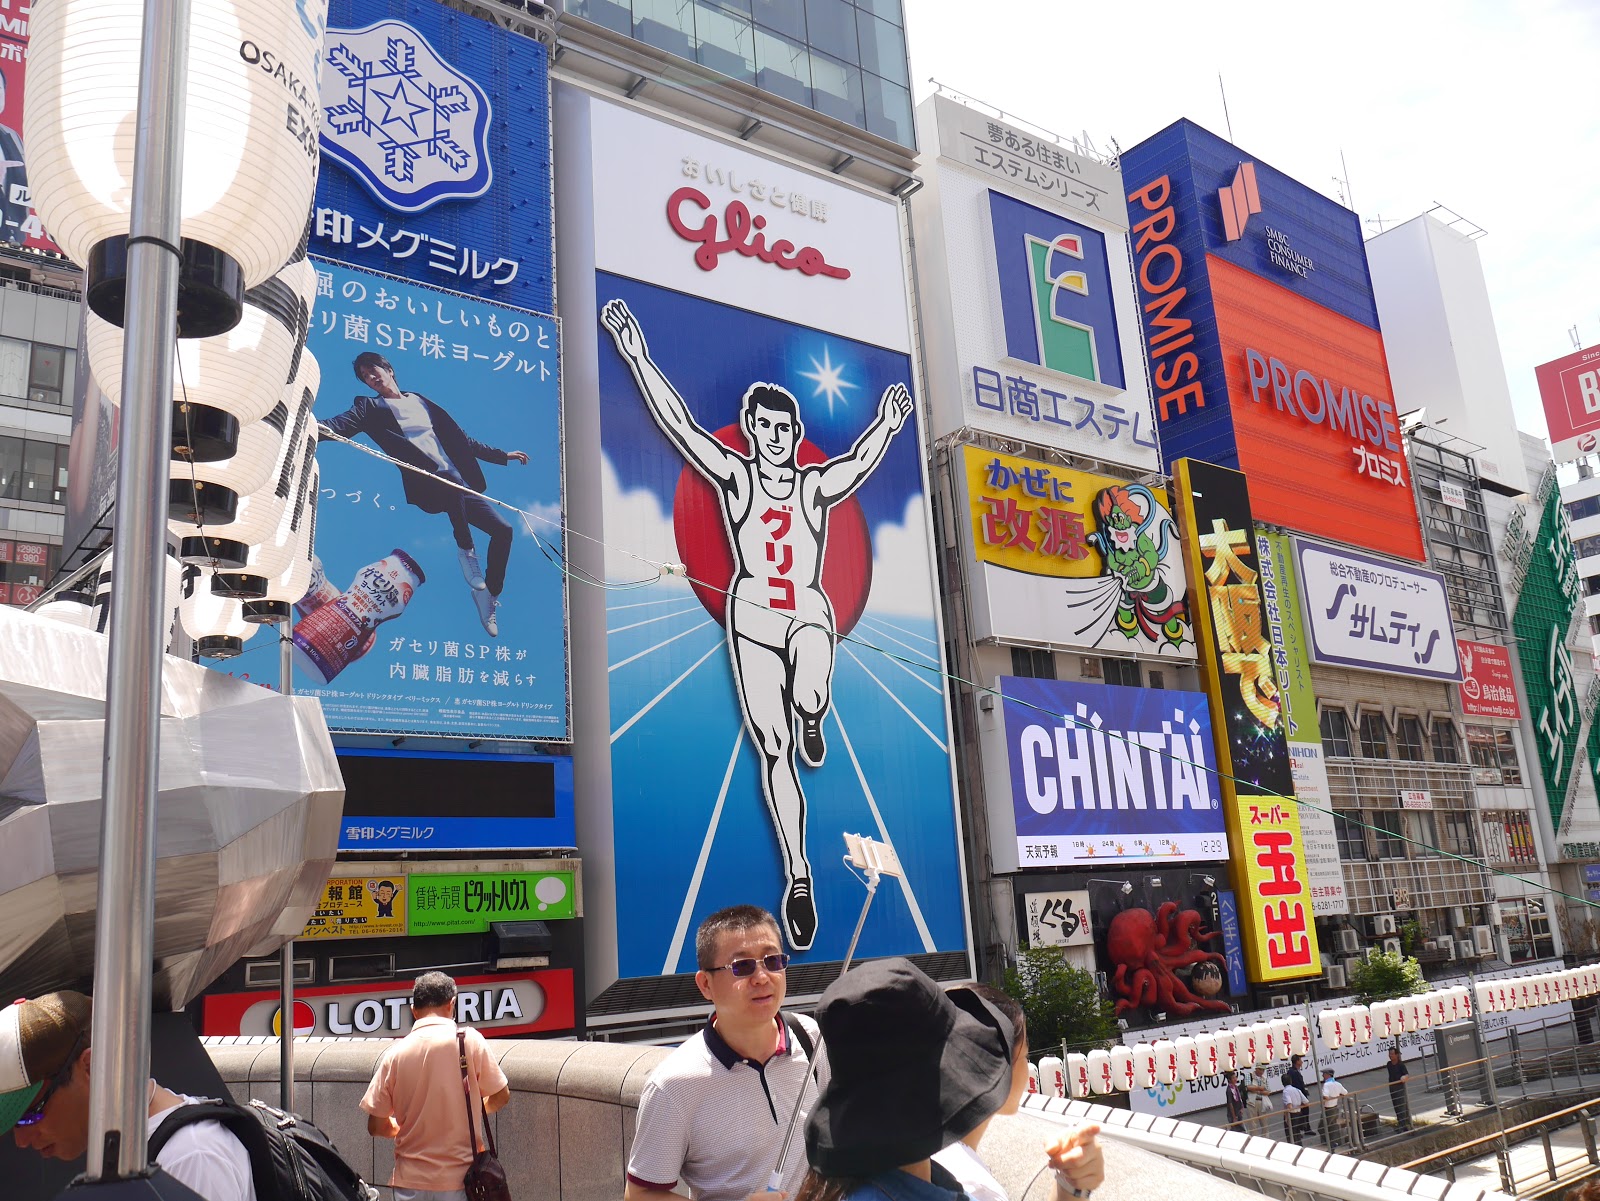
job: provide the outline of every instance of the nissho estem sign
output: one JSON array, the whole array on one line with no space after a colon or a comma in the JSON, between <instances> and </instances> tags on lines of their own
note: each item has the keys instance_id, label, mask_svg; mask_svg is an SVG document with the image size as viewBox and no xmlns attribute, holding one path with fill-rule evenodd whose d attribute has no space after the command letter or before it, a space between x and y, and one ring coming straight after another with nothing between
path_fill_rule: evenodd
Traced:
<instances>
[{"instance_id":1,"label":"nissho estem sign","mask_svg":"<svg viewBox=\"0 0 1600 1201\"><path fill-rule=\"evenodd\" d=\"M1545 502L1513 619L1523 680L1553 823L1559 829L1570 775L1579 749L1580 703L1566 636L1573 612L1581 597L1576 558L1558 488L1551 488Z\"/></svg>"}]
</instances>

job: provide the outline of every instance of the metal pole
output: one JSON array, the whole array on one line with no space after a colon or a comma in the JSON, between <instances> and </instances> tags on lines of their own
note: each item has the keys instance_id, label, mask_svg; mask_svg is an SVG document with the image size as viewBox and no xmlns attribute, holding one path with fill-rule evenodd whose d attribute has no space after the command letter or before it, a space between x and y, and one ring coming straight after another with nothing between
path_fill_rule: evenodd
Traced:
<instances>
[{"instance_id":1,"label":"metal pole","mask_svg":"<svg viewBox=\"0 0 1600 1201\"><path fill-rule=\"evenodd\" d=\"M289 1112L294 1112L294 939L290 938L282 947L280 953L280 1108ZM291 635L292 616L279 624L280 654L280 694L288 696L293 694L293 661Z\"/></svg>"},{"instance_id":2,"label":"metal pole","mask_svg":"<svg viewBox=\"0 0 1600 1201\"><path fill-rule=\"evenodd\" d=\"M103 771L103 803L95 949L95 997L87 1175L90 1180L126 1178L146 1169L154 898L155 808L159 760L164 581L171 424L170 408L178 285L184 111L190 0L146 0L143 19L130 217L120 445L114 533L117 567L110 613Z\"/></svg>"}]
</instances>

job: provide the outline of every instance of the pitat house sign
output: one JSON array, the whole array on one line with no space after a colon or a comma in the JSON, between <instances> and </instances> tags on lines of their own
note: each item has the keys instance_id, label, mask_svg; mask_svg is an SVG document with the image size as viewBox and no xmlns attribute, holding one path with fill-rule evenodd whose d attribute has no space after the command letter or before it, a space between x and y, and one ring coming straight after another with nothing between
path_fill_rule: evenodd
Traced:
<instances>
[{"instance_id":1,"label":"pitat house sign","mask_svg":"<svg viewBox=\"0 0 1600 1201\"><path fill-rule=\"evenodd\" d=\"M501 1036L570 1030L574 1024L573 972L569 969L548 970L457 978L456 1020L491 1035ZM412 982L402 982L364 987L315 987L296 990L294 1032L303 1036L399 1037L413 1026L409 1006ZM207 1036L276 1036L279 1032L279 995L275 992L207 995L203 998L202 1033Z\"/></svg>"}]
</instances>

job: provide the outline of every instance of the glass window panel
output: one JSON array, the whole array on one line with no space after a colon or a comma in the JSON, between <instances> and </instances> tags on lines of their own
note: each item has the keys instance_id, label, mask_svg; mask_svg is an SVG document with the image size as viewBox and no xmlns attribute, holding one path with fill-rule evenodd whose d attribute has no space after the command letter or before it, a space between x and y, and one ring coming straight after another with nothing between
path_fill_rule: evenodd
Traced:
<instances>
[{"instance_id":1,"label":"glass window panel","mask_svg":"<svg viewBox=\"0 0 1600 1201\"><path fill-rule=\"evenodd\" d=\"M61 495L55 484L56 444L43 442L27 441L24 445L22 467L23 478L19 495L19 499L47 503L59 502Z\"/></svg>"},{"instance_id":2,"label":"glass window panel","mask_svg":"<svg viewBox=\"0 0 1600 1201\"><path fill-rule=\"evenodd\" d=\"M1520 785L1523 781L1514 736L1509 729L1499 729L1495 731L1496 746L1498 753L1498 765L1501 770L1503 783L1507 785Z\"/></svg>"},{"instance_id":3,"label":"glass window panel","mask_svg":"<svg viewBox=\"0 0 1600 1201\"><path fill-rule=\"evenodd\" d=\"M807 40L814 50L819 50L851 64L859 64L861 60L856 24L856 10L845 0L806 0Z\"/></svg>"},{"instance_id":4,"label":"glass window panel","mask_svg":"<svg viewBox=\"0 0 1600 1201\"><path fill-rule=\"evenodd\" d=\"M1054 680L1056 676L1053 653L1046 649L1022 647L1013 647L1011 651L1012 661L1012 674L1019 677Z\"/></svg>"},{"instance_id":5,"label":"glass window panel","mask_svg":"<svg viewBox=\"0 0 1600 1201\"><path fill-rule=\"evenodd\" d=\"M1435 814L1426 812L1412 812L1405 815L1406 833L1412 841L1412 857L1437 856L1440 844L1438 836Z\"/></svg>"},{"instance_id":6,"label":"glass window panel","mask_svg":"<svg viewBox=\"0 0 1600 1201\"><path fill-rule=\"evenodd\" d=\"M688 59L693 59L694 7L690 0L633 0L634 37L655 47Z\"/></svg>"},{"instance_id":7,"label":"glass window panel","mask_svg":"<svg viewBox=\"0 0 1600 1201\"><path fill-rule=\"evenodd\" d=\"M1406 858L1406 844L1401 837L1401 813L1391 810L1382 811L1368 811L1364 815L1374 830L1377 849L1377 858L1382 859Z\"/></svg>"},{"instance_id":8,"label":"glass window panel","mask_svg":"<svg viewBox=\"0 0 1600 1201\"><path fill-rule=\"evenodd\" d=\"M1340 859L1361 861L1368 858L1364 827L1360 824L1361 814L1355 811L1338 812L1334 814Z\"/></svg>"},{"instance_id":9,"label":"glass window panel","mask_svg":"<svg viewBox=\"0 0 1600 1201\"><path fill-rule=\"evenodd\" d=\"M697 59L701 64L736 79L753 83L756 76L754 30L748 15L739 15L706 0L698 0L696 8Z\"/></svg>"},{"instance_id":10,"label":"glass window panel","mask_svg":"<svg viewBox=\"0 0 1600 1201\"><path fill-rule=\"evenodd\" d=\"M867 129L873 133L907 147L915 147L915 137L910 90L864 71L862 77L867 118Z\"/></svg>"},{"instance_id":11,"label":"glass window panel","mask_svg":"<svg viewBox=\"0 0 1600 1201\"><path fill-rule=\"evenodd\" d=\"M760 88L808 107L812 105L812 96L809 53L803 44L757 26L755 37L756 61L756 85Z\"/></svg>"},{"instance_id":12,"label":"glass window panel","mask_svg":"<svg viewBox=\"0 0 1600 1201\"><path fill-rule=\"evenodd\" d=\"M23 445L23 439L10 436L0 436L0 497L7 499L18 499L21 484Z\"/></svg>"},{"instance_id":13,"label":"glass window panel","mask_svg":"<svg viewBox=\"0 0 1600 1201\"><path fill-rule=\"evenodd\" d=\"M30 385L60 390L62 379L62 371L65 348L39 344L32 346L30 375L29 379Z\"/></svg>"},{"instance_id":14,"label":"glass window panel","mask_svg":"<svg viewBox=\"0 0 1600 1201\"><path fill-rule=\"evenodd\" d=\"M569 12L631 37L633 28L629 4L611 0L565 0Z\"/></svg>"},{"instance_id":15,"label":"glass window panel","mask_svg":"<svg viewBox=\"0 0 1600 1201\"><path fill-rule=\"evenodd\" d=\"M866 124L860 68L813 51L811 55L813 92L813 108L819 112L859 128L864 128Z\"/></svg>"},{"instance_id":16,"label":"glass window panel","mask_svg":"<svg viewBox=\"0 0 1600 1201\"><path fill-rule=\"evenodd\" d=\"M1452 721L1437 718L1433 725L1432 738L1434 761L1441 763L1460 763L1459 746Z\"/></svg>"},{"instance_id":17,"label":"glass window panel","mask_svg":"<svg viewBox=\"0 0 1600 1201\"><path fill-rule=\"evenodd\" d=\"M754 20L758 26L804 41L806 37L805 0L753 0L752 9Z\"/></svg>"},{"instance_id":18,"label":"glass window panel","mask_svg":"<svg viewBox=\"0 0 1600 1201\"><path fill-rule=\"evenodd\" d=\"M1425 760L1424 743L1421 723L1416 717L1400 717L1396 735L1396 746L1399 758L1406 761L1419 762Z\"/></svg>"},{"instance_id":19,"label":"glass window panel","mask_svg":"<svg viewBox=\"0 0 1600 1201\"><path fill-rule=\"evenodd\" d=\"M1381 714L1369 712L1361 714L1359 722L1359 734L1360 752L1363 757L1385 759L1389 757L1387 733Z\"/></svg>"},{"instance_id":20,"label":"glass window panel","mask_svg":"<svg viewBox=\"0 0 1600 1201\"><path fill-rule=\"evenodd\" d=\"M909 85L905 35L901 29L863 10L857 10L856 16L861 64L865 69L903 86Z\"/></svg>"},{"instance_id":21,"label":"glass window panel","mask_svg":"<svg viewBox=\"0 0 1600 1201\"><path fill-rule=\"evenodd\" d=\"M31 356L31 346L28 342L7 338L0 338L0 396L21 398L27 395L27 382Z\"/></svg>"},{"instance_id":22,"label":"glass window panel","mask_svg":"<svg viewBox=\"0 0 1600 1201\"><path fill-rule=\"evenodd\" d=\"M63 407L62 394L53 389L34 387L29 389L29 400L32 405L38 406Z\"/></svg>"},{"instance_id":23,"label":"glass window panel","mask_svg":"<svg viewBox=\"0 0 1600 1201\"><path fill-rule=\"evenodd\" d=\"M1320 711L1319 719L1321 735L1326 756L1345 758L1352 756L1347 715L1342 709L1326 708Z\"/></svg>"},{"instance_id":24,"label":"glass window panel","mask_svg":"<svg viewBox=\"0 0 1600 1201\"><path fill-rule=\"evenodd\" d=\"M897 25L904 26L904 20L902 0L856 0L857 6L868 11Z\"/></svg>"},{"instance_id":25,"label":"glass window panel","mask_svg":"<svg viewBox=\"0 0 1600 1201\"><path fill-rule=\"evenodd\" d=\"M1106 684L1139 688L1142 684L1138 661L1110 658L1106 658L1101 661L1103 665L1103 677Z\"/></svg>"}]
</instances>

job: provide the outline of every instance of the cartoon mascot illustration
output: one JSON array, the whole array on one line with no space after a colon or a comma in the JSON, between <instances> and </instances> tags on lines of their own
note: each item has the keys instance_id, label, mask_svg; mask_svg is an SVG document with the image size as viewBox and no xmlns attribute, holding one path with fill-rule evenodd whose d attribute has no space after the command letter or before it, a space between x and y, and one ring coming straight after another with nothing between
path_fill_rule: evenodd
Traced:
<instances>
[{"instance_id":1,"label":"cartoon mascot illustration","mask_svg":"<svg viewBox=\"0 0 1600 1201\"><path fill-rule=\"evenodd\" d=\"M1174 521L1145 485L1130 484L1108 487L1097 493L1093 510L1097 528L1086 540L1103 555L1103 574L1092 579L1062 581L1067 593L1067 607L1076 619L1075 633L1091 644L1104 647L1113 629L1129 640L1143 640L1158 649L1177 649L1193 641L1184 600L1186 588Z\"/></svg>"},{"instance_id":2,"label":"cartoon mascot illustration","mask_svg":"<svg viewBox=\"0 0 1600 1201\"><path fill-rule=\"evenodd\" d=\"M912 399L904 384L893 385L882 395L877 416L846 453L817 464L801 465L796 458L805 436L795 396L777 384L753 382L744 394L738 422L751 450L744 454L719 440L695 421L681 396L651 358L641 328L624 302L613 299L600 314L657 425L698 474L714 488L735 563L723 618L743 718L762 760L762 786L784 864L786 886L781 913L787 941L797 952L811 948L818 919L805 843L806 802L796 760L820 767L826 752L822 724L830 706L837 622L821 578L831 510L849 498L877 468L912 411Z\"/></svg>"}]
</instances>

